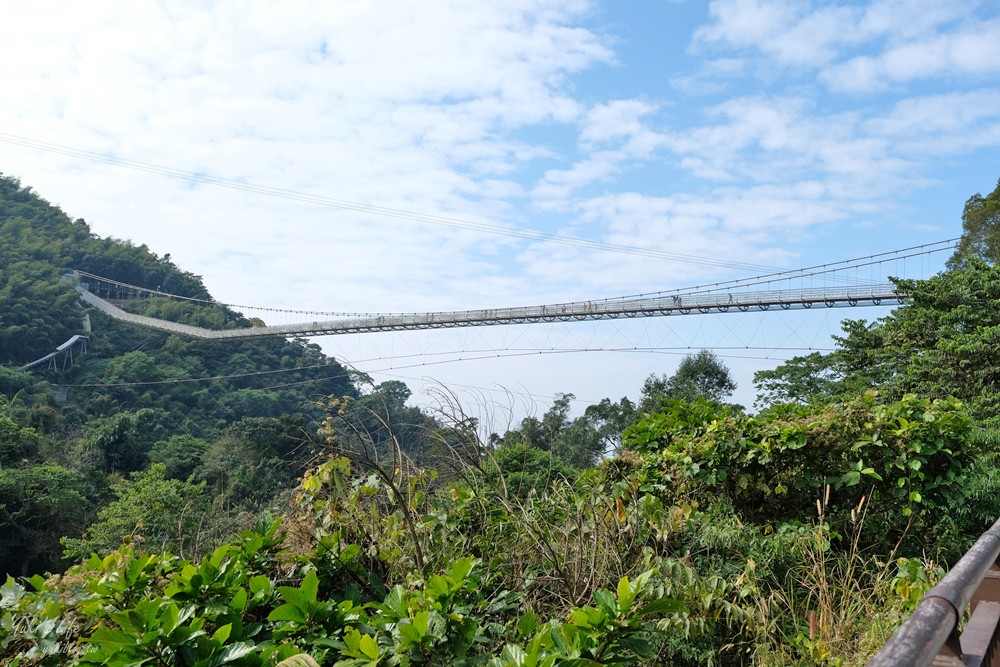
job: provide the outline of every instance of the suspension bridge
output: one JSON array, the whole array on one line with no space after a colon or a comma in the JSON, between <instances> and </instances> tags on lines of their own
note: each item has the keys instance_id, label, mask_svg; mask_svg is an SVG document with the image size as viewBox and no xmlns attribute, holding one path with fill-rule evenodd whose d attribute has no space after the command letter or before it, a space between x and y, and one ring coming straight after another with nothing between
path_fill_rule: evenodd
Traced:
<instances>
[{"instance_id":1,"label":"suspension bridge","mask_svg":"<svg viewBox=\"0 0 1000 667\"><path fill-rule=\"evenodd\" d=\"M737 312L889 305L902 303L908 296L889 281L888 276L906 277L906 261L912 266L933 255L954 249L957 238L843 261L673 290L619 297L530 306L410 313L345 313L283 309L220 303L137 286L81 271L71 273L82 301L113 319L198 339L228 340L275 336L292 337L553 322L562 322ZM310 318L286 324L265 324L257 318L257 326L220 329L210 329L128 312L129 303L145 299L161 299L222 307L234 311L290 314Z\"/></svg>"}]
</instances>

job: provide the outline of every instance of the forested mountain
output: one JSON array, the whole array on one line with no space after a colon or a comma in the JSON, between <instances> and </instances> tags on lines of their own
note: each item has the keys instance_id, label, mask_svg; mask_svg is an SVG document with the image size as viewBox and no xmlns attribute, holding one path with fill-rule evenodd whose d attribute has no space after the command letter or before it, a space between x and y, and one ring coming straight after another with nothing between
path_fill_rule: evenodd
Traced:
<instances>
[{"instance_id":1,"label":"forested mountain","mask_svg":"<svg viewBox=\"0 0 1000 667\"><path fill-rule=\"evenodd\" d=\"M127 409L151 409L152 431L156 436L180 432L179 416L184 418L183 432L212 436L226 424L243 417L272 417L301 413L314 397L349 393L354 389L347 371L323 355L317 346L277 339L217 343L186 340L124 325L92 313L93 328L86 357L72 371L45 376L50 381L68 385L106 385L73 391L75 405L88 415L101 416ZM199 277L180 270L169 259L126 241L96 238L83 219L73 220L13 179L0 178L0 357L14 368L42 356L82 329L83 309L70 282L60 277L69 270L81 270L139 286L164 289L180 295L207 299L211 297ZM200 383L194 386L162 385L127 386L131 382L148 382L258 373L303 367L308 370ZM247 326L237 313L225 312L225 319ZM291 385L286 389L263 391L276 384ZM187 309L197 317L197 307Z\"/></svg>"},{"instance_id":2,"label":"forested mountain","mask_svg":"<svg viewBox=\"0 0 1000 667\"><path fill-rule=\"evenodd\" d=\"M13 178L0 178L0 418L5 439L0 452L0 571L42 571L61 562L60 536L77 537L129 478L157 461L165 465L167 477L179 483L203 484L206 501L220 503L218 515L234 520L240 511L257 511L271 504L280 491L290 489L316 451L309 443L325 413L319 404L327 396L360 398L353 375L310 343L273 338L223 343L188 340L116 322L97 312L85 313L71 281L62 278L68 270L81 270L139 286L165 289L184 296L211 298L200 277L186 272L144 246L95 236L83 219L74 220ZM48 353L76 333L88 336L86 355L77 353L71 366L64 369L62 356L52 370L44 364L23 372L17 368ZM173 315L217 326L249 324L236 312L190 307ZM53 384L66 389L68 402L56 404ZM93 331L83 331L86 313Z\"/></svg>"},{"instance_id":3,"label":"forested mountain","mask_svg":"<svg viewBox=\"0 0 1000 667\"><path fill-rule=\"evenodd\" d=\"M573 418L567 393L540 417L527 417L508 432L488 435L452 401L433 416L406 405L410 391L400 382L368 386L304 342L202 343L143 331L91 314L90 350L65 371L0 369L0 568L14 574L0 590L0 665L195 665L375 667L379 665L449 665L493 667L639 665L862 665L959 555L1000 515L1000 348L999 183L996 192L971 198L964 211L965 235L948 270L929 280L900 283L910 300L877 322L846 320L835 353L802 357L757 375L758 413L727 402L735 386L726 367L708 350L686 358L673 376L650 374L637 399L606 399ZM0 356L17 366L80 332L84 312L61 273L76 268L137 284L208 297L201 281L143 247L98 238L11 179L1 179ZM240 314L195 308L170 315L238 326ZM68 403L55 403L52 384L70 387Z\"/></svg>"}]
</instances>

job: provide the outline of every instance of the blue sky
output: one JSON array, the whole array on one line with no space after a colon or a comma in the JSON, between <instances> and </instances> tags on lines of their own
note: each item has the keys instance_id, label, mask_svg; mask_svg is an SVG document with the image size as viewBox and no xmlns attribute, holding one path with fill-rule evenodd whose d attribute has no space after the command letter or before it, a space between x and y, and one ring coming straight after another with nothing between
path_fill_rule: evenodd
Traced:
<instances>
[{"instance_id":1,"label":"blue sky","mask_svg":"<svg viewBox=\"0 0 1000 667\"><path fill-rule=\"evenodd\" d=\"M0 107L0 172L18 177L73 216L87 218L96 232L144 243L200 276L221 301L342 311L416 311L534 304L629 294L749 275L744 265L795 267L957 236L965 198L992 190L1000 174L1000 9L995 2L717 0L709 3L572 0L452 0L344 2L297 0L276 4L243 1L97 2L82 5L41 1L6 9L0 32L5 101ZM637 393L646 374L673 372L679 351L503 356L513 350L718 346L742 384L736 399L752 403L751 373L795 354L791 347L825 347L843 312L806 317L794 315L564 325L319 339L325 349L382 378L403 377L419 394L436 380L471 393L470 402L512 404L499 414L543 410L555 392L573 392L586 401ZM205 185L14 143L11 136L284 190L411 212L400 218ZM713 259L729 268L561 245L420 222L419 214ZM402 369L419 357L450 363ZM769 347L740 356L721 348Z\"/></svg>"}]
</instances>

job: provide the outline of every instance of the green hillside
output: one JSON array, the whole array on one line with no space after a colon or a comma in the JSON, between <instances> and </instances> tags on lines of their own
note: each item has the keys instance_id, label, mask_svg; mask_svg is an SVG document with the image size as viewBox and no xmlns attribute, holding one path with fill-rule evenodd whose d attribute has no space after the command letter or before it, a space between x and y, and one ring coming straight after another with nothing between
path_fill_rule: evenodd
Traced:
<instances>
[{"instance_id":1,"label":"green hillside","mask_svg":"<svg viewBox=\"0 0 1000 667\"><path fill-rule=\"evenodd\" d=\"M50 382L69 385L84 384L125 385L130 382L191 379L305 367L309 370L187 385L92 388L71 391L73 405L89 416L107 416L123 409L152 409L151 426L157 436L186 432L204 436L216 435L225 426L244 417L275 417L291 414L311 414L302 408L317 397L350 393L353 389L347 372L313 345L277 339L219 344L189 341L120 324L90 312L92 327L87 355L71 371L44 376ZM0 178L0 345L0 357L7 366L18 366L45 355L74 334L82 333L83 311L71 283L60 277L69 270L81 270L138 286L167 289L179 295L210 299L200 277L180 270L166 257L160 257L145 247L118 240L97 238L82 219L73 220L13 179ZM226 312L216 318L247 325L237 313ZM178 319L199 317L198 308L191 306ZM267 390L271 385L292 385L285 390ZM183 428L177 415L184 415Z\"/></svg>"},{"instance_id":2,"label":"green hillside","mask_svg":"<svg viewBox=\"0 0 1000 667\"><path fill-rule=\"evenodd\" d=\"M0 521L0 571L41 572L61 563L60 536L78 537L129 477L157 461L166 465L168 476L178 482L204 483L206 500L224 505L219 516L236 517L240 511L258 512L293 485L316 450L309 444L324 413L317 403L328 396L359 396L350 372L305 341L270 339L221 344L188 340L119 323L81 306L72 283L62 277L68 270L82 270L140 286L163 287L184 296L211 298L200 277L180 270L168 259L127 241L97 238L83 219L74 220L14 179L0 177L0 388L0 416L11 430L31 430L24 443L0 449L0 490L10 517ZM61 355L53 370L44 364L22 372L17 368L50 352L76 333L88 336L86 355L77 350L69 367ZM25 498L24 487L51 486L56 479L67 497ZM238 313L214 309L215 324L247 324ZM207 318L197 307L188 307L178 318ZM67 400L57 404L55 386L62 387ZM93 330L84 331L85 315Z\"/></svg>"}]
</instances>

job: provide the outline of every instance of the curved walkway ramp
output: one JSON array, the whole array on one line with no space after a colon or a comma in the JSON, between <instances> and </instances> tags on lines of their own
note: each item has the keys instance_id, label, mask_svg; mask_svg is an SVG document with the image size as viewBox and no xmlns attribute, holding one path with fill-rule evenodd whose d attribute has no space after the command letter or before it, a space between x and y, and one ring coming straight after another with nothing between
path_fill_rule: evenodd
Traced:
<instances>
[{"instance_id":1,"label":"curved walkway ramp","mask_svg":"<svg viewBox=\"0 0 1000 667\"><path fill-rule=\"evenodd\" d=\"M56 357L60 354L65 352L63 367L65 369L67 361L72 364L72 347L78 343L82 345L84 352L86 351L86 343L88 339L86 336L79 335L75 335L57 347L56 350L19 368L19 370L27 370L43 363L48 362L52 365L54 365Z\"/></svg>"},{"instance_id":2,"label":"curved walkway ramp","mask_svg":"<svg viewBox=\"0 0 1000 667\"><path fill-rule=\"evenodd\" d=\"M907 297L888 284L782 291L700 292L643 298L623 298L523 307L349 317L334 320L223 330L212 330L129 313L90 292L82 285L76 285L82 300L114 319L190 337L205 339L231 339L273 336L306 336L529 323L615 319L639 317L776 310L807 309L817 305L829 307L868 305L881 305L883 301L898 303Z\"/></svg>"}]
</instances>

